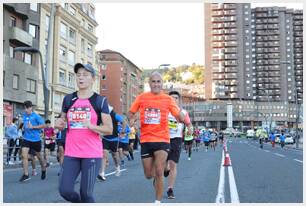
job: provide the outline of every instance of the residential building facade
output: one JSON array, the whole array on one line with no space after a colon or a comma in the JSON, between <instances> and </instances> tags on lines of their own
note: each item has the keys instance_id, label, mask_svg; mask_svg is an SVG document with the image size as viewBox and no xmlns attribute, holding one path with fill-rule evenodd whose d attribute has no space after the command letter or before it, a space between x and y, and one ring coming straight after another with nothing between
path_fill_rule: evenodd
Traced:
<instances>
[{"instance_id":1,"label":"residential building facade","mask_svg":"<svg viewBox=\"0 0 306 206\"><path fill-rule=\"evenodd\" d=\"M35 54L23 52L14 52L14 48L19 47L32 47L38 49L40 40L39 36L40 20L40 8L39 4L31 3L26 4L16 3L4 3L3 6L3 109L4 125L9 124L13 117L20 117L24 111L23 102L27 100L33 101L32 102L35 107L38 102L37 97L38 93L37 86L39 79L39 57Z\"/></svg>"},{"instance_id":2,"label":"residential building facade","mask_svg":"<svg viewBox=\"0 0 306 206\"><path fill-rule=\"evenodd\" d=\"M45 64L48 59L51 60L48 74L49 78L50 100L50 113L49 118L54 119L61 111L62 100L66 94L71 93L77 89L75 81L75 75L73 67L78 62L86 64L88 63L93 65L97 70L97 66L95 56L95 47L98 41L95 30L98 25L95 19L95 8L93 4L65 3L55 5L53 28L53 41L50 42L51 46L51 52L49 57L46 56L48 40L48 31L50 22L51 8L51 4L41 4L41 25L40 36L41 34L40 48L43 55L43 60ZM43 112L44 105L42 101L38 101L38 108ZM94 90L99 93L99 81L95 81ZM43 95L43 85L39 83L39 95ZM99 74L98 69L95 73Z\"/></svg>"},{"instance_id":3,"label":"residential building facade","mask_svg":"<svg viewBox=\"0 0 306 206\"><path fill-rule=\"evenodd\" d=\"M143 92L143 83L142 70L139 68L132 62L120 53L115 51L109 50L97 51L98 66L100 73L101 77L100 82L100 94L107 97L110 105L113 106L115 111L120 114L127 115L130 107L132 103L136 98L139 94Z\"/></svg>"}]
</instances>

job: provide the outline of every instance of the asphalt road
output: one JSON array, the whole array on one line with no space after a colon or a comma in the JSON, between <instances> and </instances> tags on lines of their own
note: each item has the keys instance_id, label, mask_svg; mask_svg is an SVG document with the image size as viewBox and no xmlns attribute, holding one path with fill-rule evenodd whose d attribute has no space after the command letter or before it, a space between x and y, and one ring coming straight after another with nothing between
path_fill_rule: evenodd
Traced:
<instances>
[{"instance_id":1,"label":"asphalt road","mask_svg":"<svg viewBox=\"0 0 306 206\"><path fill-rule=\"evenodd\" d=\"M269 144L265 144L263 149L260 149L258 143L252 140L238 139L229 139L227 143L227 149L229 153L232 165L228 167L223 167L224 159L224 154L223 147L219 144L215 151L209 149L207 153L202 147L199 152L193 151L191 161L187 161L187 154L182 151L178 169L177 181L174 190L176 198L173 200L168 200L166 196L166 191L162 202L169 203L208 203L223 202L228 203L232 202L249 203L303 203L303 151L292 149L281 149L278 145L273 150ZM112 173L114 170L112 160L107 172L108 174L106 182L96 182L94 193L96 202L105 203L150 203L154 202L155 198L152 181L145 179L138 150L134 161L125 161L125 165L122 169L121 176L117 177ZM32 177L29 181L21 184L18 181L23 171L19 168L9 169L4 169L3 180L3 199L4 203L13 203L30 202L34 203L47 202L49 203L66 202L58 193L58 165L52 165L47 172L47 180L40 180L40 175ZM76 190L79 190L79 183L76 183ZM167 186L165 182L164 188L166 190Z\"/></svg>"}]
</instances>

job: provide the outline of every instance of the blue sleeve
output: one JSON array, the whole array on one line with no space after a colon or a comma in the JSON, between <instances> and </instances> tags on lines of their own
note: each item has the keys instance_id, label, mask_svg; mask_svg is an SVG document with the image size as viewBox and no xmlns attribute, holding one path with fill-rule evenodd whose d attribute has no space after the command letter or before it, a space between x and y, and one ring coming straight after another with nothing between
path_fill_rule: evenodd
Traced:
<instances>
[{"instance_id":1,"label":"blue sleeve","mask_svg":"<svg viewBox=\"0 0 306 206\"><path fill-rule=\"evenodd\" d=\"M123 117L120 115L116 113L116 116L115 114L116 121L121 122L122 124L123 120Z\"/></svg>"},{"instance_id":2,"label":"blue sleeve","mask_svg":"<svg viewBox=\"0 0 306 206\"><path fill-rule=\"evenodd\" d=\"M40 115L36 114L35 119L38 125L44 125L44 121L42 117Z\"/></svg>"},{"instance_id":3,"label":"blue sleeve","mask_svg":"<svg viewBox=\"0 0 306 206\"><path fill-rule=\"evenodd\" d=\"M106 97L104 97L104 99L102 103L101 110L102 113L109 114L110 113L108 107L108 101Z\"/></svg>"},{"instance_id":4,"label":"blue sleeve","mask_svg":"<svg viewBox=\"0 0 306 206\"><path fill-rule=\"evenodd\" d=\"M130 133L130 131L131 131L129 126L127 124L126 127L126 133Z\"/></svg>"}]
</instances>

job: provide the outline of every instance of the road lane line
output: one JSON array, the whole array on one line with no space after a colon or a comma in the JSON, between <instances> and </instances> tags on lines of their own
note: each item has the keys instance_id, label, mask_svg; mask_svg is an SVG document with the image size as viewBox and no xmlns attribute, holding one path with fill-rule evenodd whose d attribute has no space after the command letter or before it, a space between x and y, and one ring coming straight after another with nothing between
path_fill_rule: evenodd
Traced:
<instances>
[{"instance_id":1,"label":"road lane line","mask_svg":"<svg viewBox=\"0 0 306 206\"><path fill-rule=\"evenodd\" d=\"M109 176L116 173L116 171L113 171L113 172L105 174L105 176ZM128 169L122 169L121 168L120 173L126 170Z\"/></svg>"},{"instance_id":2,"label":"road lane line","mask_svg":"<svg viewBox=\"0 0 306 206\"><path fill-rule=\"evenodd\" d=\"M303 163L303 161L297 159L293 159L298 162Z\"/></svg>"},{"instance_id":3,"label":"road lane line","mask_svg":"<svg viewBox=\"0 0 306 206\"><path fill-rule=\"evenodd\" d=\"M216 197L216 203L224 203L224 188L225 174L224 176L225 167L223 166L224 158L224 150L222 150L222 156L220 168L220 172L218 188L218 193Z\"/></svg>"},{"instance_id":4,"label":"road lane line","mask_svg":"<svg viewBox=\"0 0 306 206\"><path fill-rule=\"evenodd\" d=\"M273 153L276 155L281 157L285 157L286 156L278 153Z\"/></svg>"},{"instance_id":5,"label":"road lane line","mask_svg":"<svg viewBox=\"0 0 306 206\"><path fill-rule=\"evenodd\" d=\"M267 152L271 152L268 150L263 150L263 151Z\"/></svg>"},{"instance_id":6,"label":"road lane line","mask_svg":"<svg viewBox=\"0 0 306 206\"><path fill-rule=\"evenodd\" d=\"M239 197L235 181L235 179L233 171L232 166L230 166L228 167L229 183L230 189L231 199L231 203L240 203L239 198Z\"/></svg>"}]
</instances>

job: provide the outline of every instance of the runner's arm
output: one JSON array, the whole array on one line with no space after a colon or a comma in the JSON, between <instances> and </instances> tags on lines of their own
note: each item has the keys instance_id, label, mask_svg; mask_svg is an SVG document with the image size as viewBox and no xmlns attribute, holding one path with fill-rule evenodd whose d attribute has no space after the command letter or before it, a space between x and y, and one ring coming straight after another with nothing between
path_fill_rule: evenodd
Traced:
<instances>
[{"instance_id":1,"label":"runner's arm","mask_svg":"<svg viewBox=\"0 0 306 206\"><path fill-rule=\"evenodd\" d=\"M94 125L89 123L87 126L87 128L99 134L104 135L111 135L112 133L113 128L111 116L110 115L105 113L101 113L101 116L103 124L101 125Z\"/></svg>"}]
</instances>

